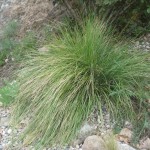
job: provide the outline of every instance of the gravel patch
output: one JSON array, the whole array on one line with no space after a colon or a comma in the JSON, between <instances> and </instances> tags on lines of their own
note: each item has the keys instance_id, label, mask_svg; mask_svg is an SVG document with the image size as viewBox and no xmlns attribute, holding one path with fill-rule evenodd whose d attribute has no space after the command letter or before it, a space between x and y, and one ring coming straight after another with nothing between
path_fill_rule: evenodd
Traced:
<instances>
[{"instance_id":1,"label":"gravel patch","mask_svg":"<svg viewBox=\"0 0 150 150\"><path fill-rule=\"evenodd\" d=\"M17 128L13 129L10 123L11 109L12 108L6 108L0 107L0 150L34 150L34 148L32 145L28 146L24 146L23 141L16 142L16 140L23 132L29 120L28 118L24 119L18 126ZM91 135L96 134L102 135L106 133L108 130L109 132L111 127L110 122L109 115L106 113L104 113L104 121L103 125L99 120L99 117L97 117L96 111L95 109L89 118L88 121L84 123L80 131L79 130L79 135L75 141L71 144L73 146L69 146L58 148L46 148L42 150L82 150L82 145L85 139L86 138Z\"/></svg>"},{"instance_id":2,"label":"gravel patch","mask_svg":"<svg viewBox=\"0 0 150 150\"><path fill-rule=\"evenodd\" d=\"M135 48L139 50L142 50L144 52L150 52L150 33L142 37L138 40L135 42Z\"/></svg>"},{"instance_id":3,"label":"gravel patch","mask_svg":"<svg viewBox=\"0 0 150 150\"><path fill-rule=\"evenodd\" d=\"M35 150L33 146L32 145L28 146L24 146L23 143L23 141L15 142L15 141L21 134L24 131L26 123L28 122L28 119L26 119L20 123L20 124L17 128L13 129L10 123L11 108L6 108L0 107L0 150ZM42 150L81 150L81 146L83 145L77 145L73 148L74 147L57 148L46 148Z\"/></svg>"}]
</instances>

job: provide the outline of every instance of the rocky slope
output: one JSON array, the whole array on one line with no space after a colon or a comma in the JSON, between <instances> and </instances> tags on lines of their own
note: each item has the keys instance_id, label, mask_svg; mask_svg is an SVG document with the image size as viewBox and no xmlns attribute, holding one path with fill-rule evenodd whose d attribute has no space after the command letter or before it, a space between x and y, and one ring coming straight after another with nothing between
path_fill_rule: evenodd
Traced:
<instances>
[{"instance_id":1,"label":"rocky slope","mask_svg":"<svg viewBox=\"0 0 150 150\"><path fill-rule=\"evenodd\" d=\"M8 22L12 20L14 20L18 21L21 25L20 33L22 34L28 30L38 29L44 25L45 24L50 22L53 23L60 20L65 14L66 16L66 11L65 7L55 3L54 2L53 0L5 0L0 2L0 26L1 28Z\"/></svg>"}]
</instances>

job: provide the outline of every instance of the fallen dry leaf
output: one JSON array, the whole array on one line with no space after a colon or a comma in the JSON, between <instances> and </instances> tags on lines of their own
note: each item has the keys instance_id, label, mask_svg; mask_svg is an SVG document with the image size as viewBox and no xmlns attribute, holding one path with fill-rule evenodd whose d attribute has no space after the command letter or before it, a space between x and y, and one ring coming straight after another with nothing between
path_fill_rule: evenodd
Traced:
<instances>
[{"instance_id":1,"label":"fallen dry leaf","mask_svg":"<svg viewBox=\"0 0 150 150\"><path fill-rule=\"evenodd\" d=\"M124 130L123 128L119 134L121 136L123 136L128 137L129 141L131 140L133 132L127 128L124 128Z\"/></svg>"},{"instance_id":2,"label":"fallen dry leaf","mask_svg":"<svg viewBox=\"0 0 150 150\"><path fill-rule=\"evenodd\" d=\"M127 144L129 143L129 138L128 137L123 135L118 135L117 133L116 137L118 141L123 142Z\"/></svg>"},{"instance_id":3,"label":"fallen dry leaf","mask_svg":"<svg viewBox=\"0 0 150 150\"><path fill-rule=\"evenodd\" d=\"M132 135L132 131L127 128L123 128L125 129L122 129L120 133L116 135L117 140L121 142L123 142L127 144L131 141Z\"/></svg>"}]
</instances>

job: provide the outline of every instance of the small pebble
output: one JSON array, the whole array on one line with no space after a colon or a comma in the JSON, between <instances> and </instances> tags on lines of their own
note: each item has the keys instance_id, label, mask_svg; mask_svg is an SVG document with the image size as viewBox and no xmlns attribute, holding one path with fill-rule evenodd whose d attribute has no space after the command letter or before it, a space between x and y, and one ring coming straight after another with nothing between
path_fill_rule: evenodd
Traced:
<instances>
[{"instance_id":1,"label":"small pebble","mask_svg":"<svg viewBox=\"0 0 150 150\"><path fill-rule=\"evenodd\" d=\"M12 132L12 129L10 129L6 132L9 134L13 133Z\"/></svg>"},{"instance_id":2,"label":"small pebble","mask_svg":"<svg viewBox=\"0 0 150 150\"><path fill-rule=\"evenodd\" d=\"M140 44L138 40L135 44L136 46L140 46L138 45Z\"/></svg>"},{"instance_id":3,"label":"small pebble","mask_svg":"<svg viewBox=\"0 0 150 150\"><path fill-rule=\"evenodd\" d=\"M109 129L110 127L109 123L107 126L106 124L106 128Z\"/></svg>"}]
</instances>

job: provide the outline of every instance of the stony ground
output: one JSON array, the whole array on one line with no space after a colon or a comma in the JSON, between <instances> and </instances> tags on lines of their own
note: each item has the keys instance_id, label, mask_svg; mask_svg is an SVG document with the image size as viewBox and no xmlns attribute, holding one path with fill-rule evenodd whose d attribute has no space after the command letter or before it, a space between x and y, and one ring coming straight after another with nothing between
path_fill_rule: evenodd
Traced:
<instances>
[{"instance_id":1,"label":"stony ground","mask_svg":"<svg viewBox=\"0 0 150 150\"><path fill-rule=\"evenodd\" d=\"M135 48L136 48L143 51L144 52L145 52L149 53L150 51L150 33L148 34L147 35L142 37L137 41L135 43Z\"/></svg>"},{"instance_id":2,"label":"stony ground","mask_svg":"<svg viewBox=\"0 0 150 150\"><path fill-rule=\"evenodd\" d=\"M88 122L85 122L80 131L77 140L74 141L71 145L72 146L68 146L61 148L46 148L41 150L83 150L83 145L85 145L89 147L92 145L87 145L91 142L88 142L88 138L91 136L92 139L93 137L95 142L99 137L105 135L110 132L112 128L112 124L110 122L109 114L105 112L104 113L104 123L102 126L98 120L96 112L95 114L96 111L93 112L89 118ZM31 144L30 146L28 145L25 146L23 142L22 141L16 142L15 139L18 138L23 131L28 121L28 118L22 121L18 127L14 129L11 127L10 122L11 108L8 108L0 107L0 117L1 115L0 122L0 150L35 150L33 146ZM118 141L118 144L120 148L119 150L136 150L126 144L120 143ZM94 137L93 136L93 135L97 135L95 134L99 135L101 136ZM86 144L85 139L87 140L87 144ZM85 150L89 150L88 149L85 149ZM93 149L89 149L90 150L92 150ZM84 143L85 141L85 144L82 143Z\"/></svg>"}]
</instances>

